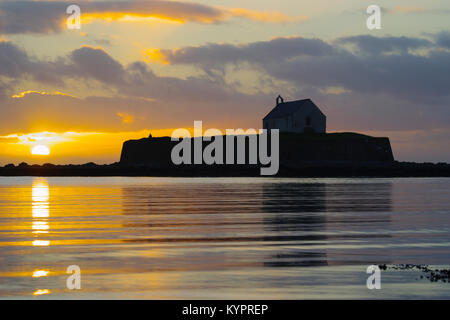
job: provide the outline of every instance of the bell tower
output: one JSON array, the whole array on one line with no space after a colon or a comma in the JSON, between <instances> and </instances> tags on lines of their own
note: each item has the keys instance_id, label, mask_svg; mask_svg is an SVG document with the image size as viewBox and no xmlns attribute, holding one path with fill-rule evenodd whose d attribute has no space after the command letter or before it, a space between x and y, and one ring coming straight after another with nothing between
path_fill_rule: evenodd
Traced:
<instances>
[{"instance_id":1,"label":"bell tower","mask_svg":"<svg viewBox=\"0 0 450 320\"><path fill-rule=\"evenodd\" d=\"M280 94L276 99L276 106L277 106L282 103L284 103L284 100L281 96Z\"/></svg>"}]
</instances>

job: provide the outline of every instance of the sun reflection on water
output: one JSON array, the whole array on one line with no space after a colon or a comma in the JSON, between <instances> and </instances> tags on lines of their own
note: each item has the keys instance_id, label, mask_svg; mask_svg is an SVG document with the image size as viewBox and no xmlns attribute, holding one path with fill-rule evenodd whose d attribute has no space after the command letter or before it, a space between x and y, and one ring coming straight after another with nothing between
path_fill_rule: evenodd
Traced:
<instances>
[{"instance_id":1,"label":"sun reflection on water","mask_svg":"<svg viewBox=\"0 0 450 320\"><path fill-rule=\"evenodd\" d=\"M49 218L49 188L47 180L43 179L38 179L33 181L32 190L32 215L34 219L33 226L35 222L47 222L46 220L40 221L35 219L40 218Z\"/></svg>"},{"instance_id":2,"label":"sun reflection on water","mask_svg":"<svg viewBox=\"0 0 450 320\"><path fill-rule=\"evenodd\" d=\"M33 216L32 226L33 234L37 234L48 233L50 228L48 223L49 213L49 188L47 180L43 179L38 179L33 181L32 190L32 218ZM32 245L39 245L37 246L47 245L44 243L49 243L49 241L35 240Z\"/></svg>"},{"instance_id":3,"label":"sun reflection on water","mask_svg":"<svg viewBox=\"0 0 450 320\"><path fill-rule=\"evenodd\" d=\"M32 276L33 278L44 277L48 275L49 271L45 270L38 270L34 271Z\"/></svg>"},{"instance_id":4,"label":"sun reflection on water","mask_svg":"<svg viewBox=\"0 0 450 320\"><path fill-rule=\"evenodd\" d=\"M32 188L32 233L37 236L43 234L48 234L50 227L48 220L50 216L49 203L49 196L50 196L48 183L46 179L41 178L33 181ZM31 244L35 247L44 247L51 245L49 240L34 239ZM48 270L35 270L32 274L33 278L47 277L49 273ZM50 289L38 289L32 293L35 296L50 294Z\"/></svg>"},{"instance_id":5,"label":"sun reflection on water","mask_svg":"<svg viewBox=\"0 0 450 320\"><path fill-rule=\"evenodd\" d=\"M50 290L46 289L39 289L37 290L32 294L36 296L40 295L49 294L50 292Z\"/></svg>"},{"instance_id":6,"label":"sun reflection on water","mask_svg":"<svg viewBox=\"0 0 450 320\"><path fill-rule=\"evenodd\" d=\"M48 246L50 245L50 241L44 240L35 240L32 242L33 246Z\"/></svg>"}]
</instances>

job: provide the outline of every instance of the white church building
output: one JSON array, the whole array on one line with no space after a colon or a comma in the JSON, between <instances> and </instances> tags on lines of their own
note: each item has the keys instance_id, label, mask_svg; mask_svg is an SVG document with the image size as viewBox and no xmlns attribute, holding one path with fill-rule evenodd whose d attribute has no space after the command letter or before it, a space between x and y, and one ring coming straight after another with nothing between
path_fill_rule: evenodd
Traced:
<instances>
[{"instance_id":1,"label":"white church building","mask_svg":"<svg viewBox=\"0 0 450 320\"><path fill-rule=\"evenodd\" d=\"M276 100L276 105L263 119L263 129L278 129L282 132L309 133L326 133L326 117L311 99L306 99L288 102L284 102L284 99L279 95Z\"/></svg>"}]
</instances>

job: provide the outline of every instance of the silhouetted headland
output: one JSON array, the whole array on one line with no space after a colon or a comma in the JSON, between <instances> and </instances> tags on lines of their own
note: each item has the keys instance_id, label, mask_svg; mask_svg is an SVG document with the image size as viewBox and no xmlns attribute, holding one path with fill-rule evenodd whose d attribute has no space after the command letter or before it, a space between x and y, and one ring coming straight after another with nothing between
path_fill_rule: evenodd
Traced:
<instances>
[{"instance_id":1,"label":"silhouetted headland","mask_svg":"<svg viewBox=\"0 0 450 320\"><path fill-rule=\"evenodd\" d=\"M310 134L282 133L280 137L279 170L276 176L281 177L450 177L450 164L444 163L425 163L399 162L394 160L389 140L388 138L378 138L354 133ZM198 165L188 164L174 165L171 160L171 150L178 141L171 141L170 137L154 138L150 137L137 140L124 141L120 162L106 165L98 165L94 163L89 163L81 165L56 165L52 164L36 165L30 165L23 163L16 165L10 164L0 168L0 176L155 176L188 177L260 177L260 165L239 164L229 165ZM248 145L246 145L246 153L248 158ZM204 147L211 142L203 142Z\"/></svg>"}]
</instances>

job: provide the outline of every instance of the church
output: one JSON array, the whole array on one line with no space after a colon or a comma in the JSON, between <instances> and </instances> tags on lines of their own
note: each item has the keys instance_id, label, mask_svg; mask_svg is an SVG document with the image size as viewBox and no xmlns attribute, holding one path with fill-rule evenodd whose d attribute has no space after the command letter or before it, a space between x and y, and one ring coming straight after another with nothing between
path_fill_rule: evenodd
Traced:
<instances>
[{"instance_id":1,"label":"church","mask_svg":"<svg viewBox=\"0 0 450 320\"><path fill-rule=\"evenodd\" d=\"M309 133L326 133L326 117L311 99L307 99L285 102L281 96L278 96L276 100L276 105L263 119L263 129L278 129L282 132Z\"/></svg>"}]
</instances>

